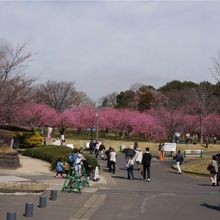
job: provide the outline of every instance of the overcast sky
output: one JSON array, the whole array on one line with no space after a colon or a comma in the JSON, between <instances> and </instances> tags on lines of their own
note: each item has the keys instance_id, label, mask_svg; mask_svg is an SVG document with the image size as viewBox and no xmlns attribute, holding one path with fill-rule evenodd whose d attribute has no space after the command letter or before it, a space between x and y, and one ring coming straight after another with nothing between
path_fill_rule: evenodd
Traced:
<instances>
[{"instance_id":1,"label":"overcast sky","mask_svg":"<svg viewBox=\"0 0 220 220\"><path fill-rule=\"evenodd\" d=\"M38 82L43 82L47 80L74 81L77 89L83 91L95 101L99 98L110 93L129 89L132 84L139 83L151 85L157 88L173 80L200 82L204 81L216 82L209 69L212 65L211 58L215 56L220 47L220 1L136 1L110 1L94 1L22 1L15 1L11 2L5 1L0 1L0 41L7 41L13 45L29 40L30 44L28 48L34 55L26 70L27 74L38 78Z\"/></svg>"}]
</instances>

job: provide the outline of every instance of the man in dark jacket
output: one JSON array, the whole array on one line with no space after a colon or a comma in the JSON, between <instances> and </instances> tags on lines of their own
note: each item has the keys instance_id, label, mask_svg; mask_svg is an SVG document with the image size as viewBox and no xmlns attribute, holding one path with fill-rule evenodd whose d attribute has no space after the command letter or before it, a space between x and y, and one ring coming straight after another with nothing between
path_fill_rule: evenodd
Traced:
<instances>
[{"instance_id":1,"label":"man in dark jacket","mask_svg":"<svg viewBox=\"0 0 220 220\"><path fill-rule=\"evenodd\" d=\"M143 169L143 179L146 180L146 170L147 172L147 180L149 183L150 179L150 168L152 155L151 154L149 151L150 150L149 147L146 147L146 151L143 155L142 161Z\"/></svg>"},{"instance_id":2,"label":"man in dark jacket","mask_svg":"<svg viewBox=\"0 0 220 220\"><path fill-rule=\"evenodd\" d=\"M177 169L177 173L179 174L183 173L181 171L181 164L182 164L184 160L183 155L182 156L180 149L176 155L175 155L173 159L176 160Z\"/></svg>"}]
</instances>

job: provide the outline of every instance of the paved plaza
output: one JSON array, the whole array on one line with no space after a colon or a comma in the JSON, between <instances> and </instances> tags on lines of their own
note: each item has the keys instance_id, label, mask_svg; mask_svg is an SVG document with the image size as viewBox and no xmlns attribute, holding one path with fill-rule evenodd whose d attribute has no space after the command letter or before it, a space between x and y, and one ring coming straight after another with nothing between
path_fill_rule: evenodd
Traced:
<instances>
[{"instance_id":1,"label":"paved plaza","mask_svg":"<svg viewBox=\"0 0 220 220\"><path fill-rule=\"evenodd\" d=\"M31 219L36 220L44 219L47 220L63 220L92 219L96 220L107 219L135 219L168 220L173 219L184 220L186 219L191 220L198 219L202 220L213 219L218 219L220 215L220 200L219 187L212 187L207 177L192 176L187 174L178 175L170 166L174 161L159 161L153 158L151 169L152 177L149 183L143 181L139 171L135 171L135 180L128 180L125 168L125 163L124 154L118 156L117 170L115 174L108 173L105 167L107 161L100 161L101 165L104 171L101 172L101 179L98 183L93 183L90 188L85 188L81 194L75 193L62 192L58 191L58 196L56 201L47 200L47 208L38 208L40 194L12 195L0 194L0 219L5 220L7 211L16 211L18 220L30 219L24 216L25 203L31 202L34 203L34 213ZM13 182L18 177L17 181L31 181L49 183L53 185L53 189L60 189L64 179L54 177L54 173L49 171L49 164L33 159L25 158L26 162L32 162L33 170L25 168L15 171L11 170L6 173L6 170L0 170L0 180L8 179ZM50 196L50 189L43 193L48 199Z\"/></svg>"}]
</instances>

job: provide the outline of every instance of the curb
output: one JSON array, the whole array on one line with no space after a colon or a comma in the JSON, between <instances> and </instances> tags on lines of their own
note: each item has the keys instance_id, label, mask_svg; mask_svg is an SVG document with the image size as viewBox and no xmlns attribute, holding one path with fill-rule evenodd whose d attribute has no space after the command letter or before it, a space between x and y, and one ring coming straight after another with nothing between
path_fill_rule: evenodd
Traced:
<instances>
[{"instance_id":1,"label":"curb","mask_svg":"<svg viewBox=\"0 0 220 220\"><path fill-rule=\"evenodd\" d=\"M209 175L210 174L199 173L191 171L187 171L183 169L182 170L181 168L182 172L189 174L200 176L204 177L208 177ZM171 168L176 170L176 165L171 165Z\"/></svg>"}]
</instances>

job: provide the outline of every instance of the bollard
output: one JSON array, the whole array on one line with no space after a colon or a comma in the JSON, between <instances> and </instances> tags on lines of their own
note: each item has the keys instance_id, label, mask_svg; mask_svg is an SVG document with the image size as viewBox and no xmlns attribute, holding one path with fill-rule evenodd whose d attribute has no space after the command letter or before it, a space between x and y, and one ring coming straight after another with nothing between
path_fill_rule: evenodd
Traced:
<instances>
[{"instance_id":1,"label":"bollard","mask_svg":"<svg viewBox=\"0 0 220 220\"><path fill-rule=\"evenodd\" d=\"M33 205L34 207L33 203L25 203L25 214L23 214L27 217L33 217Z\"/></svg>"},{"instance_id":2,"label":"bollard","mask_svg":"<svg viewBox=\"0 0 220 220\"><path fill-rule=\"evenodd\" d=\"M7 212L7 220L16 220L16 212Z\"/></svg>"},{"instance_id":3,"label":"bollard","mask_svg":"<svg viewBox=\"0 0 220 220\"><path fill-rule=\"evenodd\" d=\"M54 201L57 200L57 190L51 190L50 200Z\"/></svg>"},{"instance_id":4,"label":"bollard","mask_svg":"<svg viewBox=\"0 0 220 220\"><path fill-rule=\"evenodd\" d=\"M47 202L47 197L43 196L40 196L39 201L39 208L46 208Z\"/></svg>"}]
</instances>

